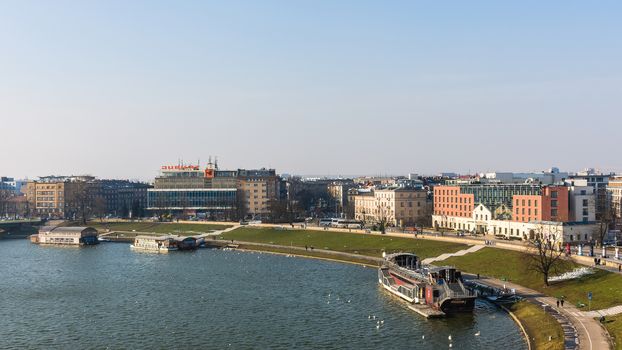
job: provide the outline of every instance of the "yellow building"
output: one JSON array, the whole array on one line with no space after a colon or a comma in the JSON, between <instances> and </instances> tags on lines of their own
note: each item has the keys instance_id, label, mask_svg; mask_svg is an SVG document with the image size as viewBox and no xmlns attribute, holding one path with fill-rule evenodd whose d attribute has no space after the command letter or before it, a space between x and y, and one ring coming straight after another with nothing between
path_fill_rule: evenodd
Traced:
<instances>
[{"instance_id":1,"label":"yellow building","mask_svg":"<svg viewBox=\"0 0 622 350\"><path fill-rule=\"evenodd\" d=\"M428 214L426 209L427 201L427 191L422 189L400 188L388 188L386 189L378 189L365 193L361 193L354 196L354 201L355 219L363 221L367 223L376 223L380 222L384 219L387 224L395 226L408 226L413 225L423 218Z\"/></svg>"},{"instance_id":2,"label":"yellow building","mask_svg":"<svg viewBox=\"0 0 622 350\"><path fill-rule=\"evenodd\" d=\"M251 170L239 169L237 172L237 180L238 190L242 196L241 200L244 207L245 214L255 216L270 215L270 201L278 199L279 185L279 180L274 169L267 169Z\"/></svg>"}]
</instances>

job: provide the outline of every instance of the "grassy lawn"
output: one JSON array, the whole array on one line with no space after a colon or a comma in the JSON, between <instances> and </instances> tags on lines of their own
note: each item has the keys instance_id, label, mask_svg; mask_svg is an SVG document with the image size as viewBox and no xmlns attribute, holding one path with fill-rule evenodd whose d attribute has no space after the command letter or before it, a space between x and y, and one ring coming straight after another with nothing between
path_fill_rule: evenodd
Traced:
<instances>
[{"instance_id":1,"label":"grassy lawn","mask_svg":"<svg viewBox=\"0 0 622 350\"><path fill-rule=\"evenodd\" d=\"M622 350L622 314L614 316L607 316L604 324L608 332L614 339L615 349Z\"/></svg>"},{"instance_id":2,"label":"grassy lawn","mask_svg":"<svg viewBox=\"0 0 622 350\"><path fill-rule=\"evenodd\" d=\"M557 350L564 349L563 336L563 331L560 324L552 316L548 314L539 306L526 301L522 301L512 305L510 309L520 321L529 336L534 349ZM553 338L549 342L549 336Z\"/></svg>"},{"instance_id":3,"label":"grassy lawn","mask_svg":"<svg viewBox=\"0 0 622 350\"><path fill-rule=\"evenodd\" d=\"M593 299L591 305L592 309L602 309L622 304L622 276L602 270L598 270L593 274L578 279L554 283L546 287L540 275L526 268L526 257L525 253L486 247L476 252L460 257L452 257L442 262L456 266L464 271L512 281L517 284L536 290L548 295L558 297L564 296L567 301L576 305L580 303L588 305L587 294L590 290L593 294ZM568 263L560 270L570 270L582 266L572 263ZM584 306L583 311L588 309Z\"/></svg>"},{"instance_id":4,"label":"grassy lawn","mask_svg":"<svg viewBox=\"0 0 622 350\"><path fill-rule=\"evenodd\" d=\"M216 230L221 230L230 227L230 225L204 224L176 223L143 222L109 222L89 221L88 225L97 229L102 233L107 229L114 231L132 231L149 233L168 234L191 235L209 232Z\"/></svg>"},{"instance_id":5,"label":"grassy lawn","mask_svg":"<svg viewBox=\"0 0 622 350\"><path fill-rule=\"evenodd\" d=\"M464 244L401 238L364 234L347 233L326 231L304 230L279 230L272 228L242 227L221 235L225 239L231 239L243 241L274 244L287 246L291 245L302 247L306 245L321 249L326 249L377 257L381 256L384 249L387 253L396 252L412 252L423 258L434 257L444 253L457 251L469 247Z\"/></svg>"}]
</instances>

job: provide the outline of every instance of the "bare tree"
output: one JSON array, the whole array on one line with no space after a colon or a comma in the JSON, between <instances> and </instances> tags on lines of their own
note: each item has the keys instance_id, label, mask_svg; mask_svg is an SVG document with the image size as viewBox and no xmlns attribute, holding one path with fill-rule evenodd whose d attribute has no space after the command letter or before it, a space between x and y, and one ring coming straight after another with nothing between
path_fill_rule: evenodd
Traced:
<instances>
[{"instance_id":1,"label":"bare tree","mask_svg":"<svg viewBox=\"0 0 622 350\"><path fill-rule=\"evenodd\" d=\"M602 210L603 210L597 219L598 225L596 231L596 235L595 240L596 238L598 244L602 245L609 230L612 224L615 228L615 223L617 219L617 214L615 208L611 205L605 205Z\"/></svg>"},{"instance_id":2,"label":"bare tree","mask_svg":"<svg viewBox=\"0 0 622 350\"><path fill-rule=\"evenodd\" d=\"M378 211L377 218L378 228L381 233L381 234L385 234L386 232L387 221L386 208L380 204L379 203L377 207Z\"/></svg>"},{"instance_id":3,"label":"bare tree","mask_svg":"<svg viewBox=\"0 0 622 350\"><path fill-rule=\"evenodd\" d=\"M13 195L12 191L3 189L0 189L0 217L8 216L8 213L9 201Z\"/></svg>"},{"instance_id":4,"label":"bare tree","mask_svg":"<svg viewBox=\"0 0 622 350\"><path fill-rule=\"evenodd\" d=\"M527 268L528 270L536 272L542 276L544 284L547 286L549 285L549 276L558 271L566 264L565 255L562 246L562 240L561 233L553 232L545 232L544 227L539 227L533 235L533 239L528 239L527 244L528 255Z\"/></svg>"},{"instance_id":5,"label":"bare tree","mask_svg":"<svg viewBox=\"0 0 622 350\"><path fill-rule=\"evenodd\" d=\"M96 213L96 206L103 206L105 209L105 201L102 205L103 198L101 199L94 183L87 181L76 181L71 183L66 200L66 216L72 219L79 220L81 224L86 225L89 218Z\"/></svg>"}]
</instances>

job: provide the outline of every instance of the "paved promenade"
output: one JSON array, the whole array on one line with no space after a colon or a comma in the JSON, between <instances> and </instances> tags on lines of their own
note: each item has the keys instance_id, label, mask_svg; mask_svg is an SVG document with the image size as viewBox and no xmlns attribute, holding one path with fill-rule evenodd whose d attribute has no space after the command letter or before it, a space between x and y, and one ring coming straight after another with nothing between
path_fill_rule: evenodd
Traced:
<instances>
[{"instance_id":1,"label":"paved promenade","mask_svg":"<svg viewBox=\"0 0 622 350\"><path fill-rule=\"evenodd\" d=\"M578 339L578 348L591 350L602 349L608 349L612 346L609 341L609 336L600 323L593 318L585 314L569 303L565 304L564 307L556 307L557 298L547 296L537 291L509 282L502 281L497 279L484 277L477 281L494 287L500 289L506 288L515 290L517 294L531 302L538 305L546 305L546 311L558 320L563 327L565 338L565 349L576 349Z\"/></svg>"}]
</instances>

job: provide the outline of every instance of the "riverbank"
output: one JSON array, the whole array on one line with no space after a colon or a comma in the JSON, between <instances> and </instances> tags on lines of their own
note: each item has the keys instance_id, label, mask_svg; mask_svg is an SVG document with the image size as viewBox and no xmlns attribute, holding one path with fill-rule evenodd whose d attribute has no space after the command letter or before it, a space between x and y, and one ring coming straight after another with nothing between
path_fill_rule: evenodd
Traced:
<instances>
[{"instance_id":1,"label":"riverbank","mask_svg":"<svg viewBox=\"0 0 622 350\"><path fill-rule=\"evenodd\" d=\"M549 315L536 305L527 301L521 301L512 305L507 309L513 316L528 338L530 349L537 350L564 350L564 336L562 328L555 318Z\"/></svg>"},{"instance_id":2,"label":"riverbank","mask_svg":"<svg viewBox=\"0 0 622 350\"><path fill-rule=\"evenodd\" d=\"M468 245L450 242L444 242L383 235L365 234L312 229L283 229L260 227L241 227L222 234L223 239L295 247L322 249L328 251L334 251L381 258L383 252L389 253L398 252L415 252L422 259L437 256L444 253L455 252L468 248Z\"/></svg>"}]
</instances>

